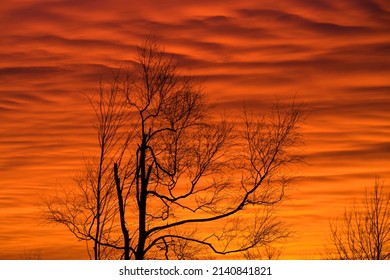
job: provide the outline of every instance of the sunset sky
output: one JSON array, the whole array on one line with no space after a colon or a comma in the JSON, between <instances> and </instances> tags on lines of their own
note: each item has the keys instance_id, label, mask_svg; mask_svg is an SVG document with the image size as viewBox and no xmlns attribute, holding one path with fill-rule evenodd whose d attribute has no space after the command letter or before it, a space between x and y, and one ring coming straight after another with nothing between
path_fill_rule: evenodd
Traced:
<instances>
[{"instance_id":1,"label":"sunset sky","mask_svg":"<svg viewBox=\"0 0 390 280\"><path fill-rule=\"evenodd\" d=\"M144 1L112 0L2 0L0 8L0 259L23 259L27 251L41 250L44 259L86 259L85 243L79 242L63 227L46 225L41 218L41 198L54 192L55 188L69 186L83 162L96 148L96 138L91 124L93 112L83 93L93 92L99 85L99 81L109 78L113 70L134 59L136 47L150 35L154 36L168 52L175 55L182 67L191 69L191 74L204 81L205 91L211 100L217 102L221 110L239 109L244 101L260 111L277 99L283 102L295 100L304 102L309 113L304 128L306 164L299 169L300 178L289 192L289 199L281 211L282 218L290 224L295 233L292 239L287 241L281 259L319 259L329 233L329 219L336 218L355 199L359 199L366 188L373 185L375 176L380 176L385 182L385 189L390 192L390 2L386 0L288 0L282 1L260 0L190 0Z\"/></svg>"}]
</instances>

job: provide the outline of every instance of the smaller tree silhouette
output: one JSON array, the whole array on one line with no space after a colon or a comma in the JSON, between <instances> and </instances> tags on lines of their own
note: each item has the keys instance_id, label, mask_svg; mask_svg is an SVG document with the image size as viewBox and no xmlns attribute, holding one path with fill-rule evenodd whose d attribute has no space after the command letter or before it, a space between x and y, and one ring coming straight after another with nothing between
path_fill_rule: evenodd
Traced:
<instances>
[{"instance_id":1,"label":"smaller tree silhouette","mask_svg":"<svg viewBox=\"0 0 390 280\"><path fill-rule=\"evenodd\" d=\"M42 254L42 249L32 249L30 250L24 250L23 260L41 260L43 259Z\"/></svg>"},{"instance_id":2,"label":"smaller tree silhouette","mask_svg":"<svg viewBox=\"0 0 390 280\"><path fill-rule=\"evenodd\" d=\"M373 190L370 192L366 190L365 196L360 204L354 204L350 209L346 209L342 218L340 221L331 222L330 226L331 236L331 247L326 249L327 257L331 259L354 260L386 260L390 259L390 193L384 192L383 182L376 178Z\"/></svg>"},{"instance_id":3,"label":"smaller tree silhouette","mask_svg":"<svg viewBox=\"0 0 390 280\"><path fill-rule=\"evenodd\" d=\"M273 246L272 243L271 244L267 244L262 246L258 246L249 250L243 251L243 255L246 260L278 260L282 254L284 249L284 247L277 246Z\"/></svg>"}]
</instances>

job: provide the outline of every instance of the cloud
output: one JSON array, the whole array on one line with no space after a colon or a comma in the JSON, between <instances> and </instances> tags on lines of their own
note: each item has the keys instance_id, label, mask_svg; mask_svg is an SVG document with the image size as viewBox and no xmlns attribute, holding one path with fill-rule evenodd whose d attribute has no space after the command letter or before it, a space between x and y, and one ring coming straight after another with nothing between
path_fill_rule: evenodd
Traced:
<instances>
[{"instance_id":1,"label":"cloud","mask_svg":"<svg viewBox=\"0 0 390 280\"><path fill-rule=\"evenodd\" d=\"M298 32L307 31L318 35L329 36L337 36L356 35L367 34L372 31L368 27L362 26L352 26L344 25L328 22L314 21L299 15L276 10L247 10L246 9L238 11L241 16L249 18L252 20L263 22L271 22L272 24L280 26L280 28L287 27L293 32L300 31Z\"/></svg>"},{"instance_id":2,"label":"cloud","mask_svg":"<svg viewBox=\"0 0 390 280\"><path fill-rule=\"evenodd\" d=\"M291 101L294 97L305 100L310 114L304 128L308 166L302 169L304 179L298 182L302 197L297 198L297 209L308 218L304 222L327 219L326 214L333 211L331 206L322 206L337 196L339 204L372 181L372 176L376 174L389 178L389 109L390 6L387 0L333 1L329 0L245 1L181 1L177 0L163 1L88 0L32 1L16 1L3 0L0 9L1 43L0 50L0 204L7 206L20 205L27 217L35 217L29 201L38 197L35 193L49 192L57 180L69 184L69 179L82 164L83 157L93 154L96 142L91 122L94 118L88 102L81 92L93 93L101 80L109 80L112 71L126 63L132 63L137 45L150 35L155 36L172 56L179 60L180 69L191 68L191 74L204 82L207 94L218 103L218 112L225 110L229 113L240 110L244 100L255 110L265 111L277 95L282 101ZM22 221L13 213L7 215L6 228L17 230ZM41 246L42 241L32 227L24 230L26 235L36 236L28 242ZM307 243L316 243L317 233L307 232ZM318 232L328 225L319 223ZM12 238L13 230L5 235ZM52 255L57 250L48 248ZM67 235L60 232L61 239ZM301 222L302 230L307 225ZM287 215L295 215L293 210Z\"/></svg>"},{"instance_id":3,"label":"cloud","mask_svg":"<svg viewBox=\"0 0 390 280\"><path fill-rule=\"evenodd\" d=\"M358 148L352 148L355 143L349 143L352 147L348 149L333 151L318 152L313 154L307 155L308 161L313 160L320 159L321 161L336 162L341 165L347 163L351 164L357 161L361 164L373 162L378 161L386 161L390 155L390 142L385 142L383 143L372 143L366 145L362 145Z\"/></svg>"}]
</instances>

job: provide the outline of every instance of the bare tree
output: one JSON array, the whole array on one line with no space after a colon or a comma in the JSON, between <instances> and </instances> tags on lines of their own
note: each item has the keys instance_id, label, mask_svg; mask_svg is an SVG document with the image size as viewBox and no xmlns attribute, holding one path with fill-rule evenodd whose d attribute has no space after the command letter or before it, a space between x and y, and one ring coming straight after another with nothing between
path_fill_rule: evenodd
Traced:
<instances>
[{"instance_id":1,"label":"bare tree","mask_svg":"<svg viewBox=\"0 0 390 280\"><path fill-rule=\"evenodd\" d=\"M246 260L264 259L269 260L278 260L280 257L282 253L284 248L282 247L273 246L272 244L267 244L265 245L256 247L252 249L243 252L243 255Z\"/></svg>"},{"instance_id":2,"label":"bare tree","mask_svg":"<svg viewBox=\"0 0 390 280\"><path fill-rule=\"evenodd\" d=\"M26 251L25 249L24 254L23 260L42 260L42 249L33 249Z\"/></svg>"},{"instance_id":3,"label":"bare tree","mask_svg":"<svg viewBox=\"0 0 390 280\"><path fill-rule=\"evenodd\" d=\"M372 191L366 191L365 196L360 204L354 204L350 209L346 209L340 222L333 222L330 224L331 238L331 247L327 248L326 252L328 258L334 259L353 260L383 260L390 259L390 194L384 192L383 183L377 177Z\"/></svg>"},{"instance_id":4,"label":"bare tree","mask_svg":"<svg viewBox=\"0 0 390 280\"><path fill-rule=\"evenodd\" d=\"M107 172L106 182L110 186L105 193L110 207L103 206L96 194L91 200L94 206L89 209L74 209L76 215L92 217L88 225L97 225L99 217L104 213L107 219L99 221L105 226L105 230L83 231L82 237L93 241L96 247L103 247L121 251L123 259L177 259L196 258L195 254L225 254L242 252L261 244L268 244L288 236L288 232L283 224L275 218L274 207L284 200L286 187L292 179L288 168L302 159L295 147L300 141L299 126L304 116L302 108L295 104L287 107L277 103L269 116L259 116L246 110L239 126L225 118L216 120L210 104L205 97L201 84L195 82L190 75L181 73L172 57L168 56L159 45L152 41L147 41L139 50L134 69L123 71L117 75L109 93L121 94L122 101L115 111L115 130L109 137L117 150L104 165ZM47 212L52 221L65 224L75 233L74 214L69 215L68 208L50 207ZM85 190L80 197L85 200ZM121 139L125 139L121 145L117 145ZM98 115L98 124L102 122Z\"/></svg>"}]
</instances>

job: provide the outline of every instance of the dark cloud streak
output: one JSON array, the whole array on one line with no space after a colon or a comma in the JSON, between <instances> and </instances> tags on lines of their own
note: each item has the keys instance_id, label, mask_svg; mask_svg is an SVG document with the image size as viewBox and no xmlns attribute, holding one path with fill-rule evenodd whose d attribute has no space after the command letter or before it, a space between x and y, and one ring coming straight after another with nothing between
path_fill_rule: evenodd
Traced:
<instances>
[{"instance_id":1,"label":"dark cloud streak","mask_svg":"<svg viewBox=\"0 0 390 280\"><path fill-rule=\"evenodd\" d=\"M11 1L6 0L1 3L0 91L0 203L9 206L13 203L31 207L31 190L23 194L23 189L29 187L39 192L50 191L57 180L71 177L85 156L93 154L95 140L91 123L93 116L83 92L95 92L100 80L109 80L113 71L133 61L135 46L150 35L155 36L172 56L179 60L180 70L190 67L193 77L203 81L210 99L218 101L218 110L233 113L242 108L243 100L251 104L250 108L258 112L264 112L277 95L283 101L302 98L311 113L305 126L307 145L304 149L309 163L303 174L299 212L308 219L326 220L335 210L333 206L323 205L317 208L314 202L326 203L336 195L340 201L363 186L369 184L375 173L389 178L390 96L390 4L385 0L333 1L329 0L245 1L178 1L138 1L112 0ZM0 236L11 236L16 230L10 228L22 223L23 219L9 212L4 223L9 230L0 232ZM71 243L50 245L49 252L66 251ZM36 235L34 226L11 242ZM15 255L1 249L0 259ZM40 236L30 240L37 245L43 244ZM27 216L33 216L31 208L23 209ZM308 232L310 244L318 242ZM18 193L18 198L10 199L10 193Z\"/></svg>"}]
</instances>

